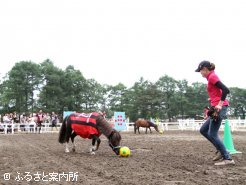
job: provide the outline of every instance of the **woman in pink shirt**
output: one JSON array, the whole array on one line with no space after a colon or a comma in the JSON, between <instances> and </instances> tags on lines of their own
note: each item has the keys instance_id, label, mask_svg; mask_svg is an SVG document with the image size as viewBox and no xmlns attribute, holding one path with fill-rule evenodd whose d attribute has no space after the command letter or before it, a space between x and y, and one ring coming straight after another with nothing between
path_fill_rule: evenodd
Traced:
<instances>
[{"instance_id":1,"label":"woman in pink shirt","mask_svg":"<svg viewBox=\"0 0 246 185\"><path fill-rule=\"evenodd\" d=\"M215 107L216 111L218 111L219 115L217 119L214 119L210 117L207 119L200 129L200 133L206 138L214 145L217 150L217 154L215 158L214 156L213 162L214 161L222 160L220 162L216 162L215 165L228 165L235 164L234 160L232 160L229 153L226 149L225 146L219 137L218 132L221 125L223 119L226 118L227 109L229 104L228 100L226 98L227 94L229 94L229 89L225 86L214 72L215 68L215 64L208 62L210 61L202 61L199 65L195 72L200 72L202 76L202 77L206 78L208 82L207 86L207 90L211 106Z\"/></svg>"}]
</instances>

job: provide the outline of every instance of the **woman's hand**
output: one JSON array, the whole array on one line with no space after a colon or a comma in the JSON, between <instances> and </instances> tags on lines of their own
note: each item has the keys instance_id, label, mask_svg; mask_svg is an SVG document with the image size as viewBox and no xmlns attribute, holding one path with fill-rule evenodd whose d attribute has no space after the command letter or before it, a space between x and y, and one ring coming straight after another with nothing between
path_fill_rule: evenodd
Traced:
<instances>
[{"instance_id":1,"label":"woman's hand","mask_svg":"<svg viewBox=\"0 0 246 185\"><path fill-rule=\"evenodd\" d=\"M219 112L222 108L222 106L218 104L218 105L215 106L215 109Z\"/></svg>"},{"instance_id":2,"label":"woman's hand","mask_svg":"<svg viewBox=\"0 0 246 185\"><path fill-rule=\"evenodd\" d=\"M220 101L218 104L218 105L215 106L215 109L218 111L220 111L222 108L224 101Z\"/></svg>"}]
</instances>

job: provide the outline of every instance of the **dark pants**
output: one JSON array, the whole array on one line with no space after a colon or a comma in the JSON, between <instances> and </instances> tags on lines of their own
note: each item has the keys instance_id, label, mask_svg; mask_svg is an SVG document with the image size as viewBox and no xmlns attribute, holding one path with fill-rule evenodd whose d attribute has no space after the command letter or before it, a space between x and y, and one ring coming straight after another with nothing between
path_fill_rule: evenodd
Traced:
<instances>
[{"instance_id":1,"label":"dark pants","mask_svg":"<svg viewBox=\"0 0 246 185\"><path fill-rule=\"evenodd\" d=\"M38 128L38 133L40 133L42 125L42 122L37 122L36 133Z\"/></svg>"},{"instance_id":2,"label":"dark pants","mask_svg":"<svg viewBox=\"0 0 246 185\"><path fill-rule=\"evenodd\" d=\"M212 143L218 151L220 151L221 154L224 159L230 159L230 155L228 151L226 150L225 146L218 136L218 132L221 125L222 121L226 116L227 108L227 106L223 106L219 113L219 118L215 121L209 117L206 121L202 126L200 129L200 133Z\"/></svg>"},{"instance_id":3,"label":"dark pants","mask_svg":"<svg viewBox=\"0 0 246 185\"><path fill-rule=\"evenodd\" d=\"M56 127L56 131L57 129L57 122L58 121L54 120L53 119L52 123L51 127L52 125L52 129L53 131L53 127Z\"/></svg>"}]
</instances>

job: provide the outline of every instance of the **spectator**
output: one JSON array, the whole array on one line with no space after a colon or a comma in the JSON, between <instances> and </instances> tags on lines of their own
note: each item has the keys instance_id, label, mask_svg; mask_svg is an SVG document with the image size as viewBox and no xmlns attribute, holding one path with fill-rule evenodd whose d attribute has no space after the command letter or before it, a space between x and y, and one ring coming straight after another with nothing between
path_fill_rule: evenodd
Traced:
<instances>
[{"instance_id":1,"label":"spectator","mask_svg":"<svg viewBox=\"0 0 246 185\"><path fill-rule=\"evenodd\" d=\"M57 113L56 115L55 112L52 112L51 116L52 130L53 132L53 127L57 128L56 129L57 130L58 130L57 127L57 123L58 119Z\"/></svg>"},{"instance_id":2,"label":"spectator","mask_svg":"<svg viewBox=\"0 0 246 185\"><path fill-rule=\"evenodd\" d=\"M3 117L3 123L8 123L8 124L12 123L12 121L9 114L5 114ZM6 125L7 129L7 133L10 133L11 131L11 126L13 125Z\"/></svg>"},{"instance_id":3,"label":"spectator","mask_svg":"<svg viewBox=\"0 0 246 185\"><path fill-rule=\"evenodd\" d=\"M17 115L15 111L13 114L13 122L16 123L17 123Z\"/></svg>"},{"instance_id":4,"label":"spectator","mask_svg":"<svg viewBox=\"0 0 246 185\"><path fill-rule=\"evenodd\" d=\"M41 109L36 115L37 119L36 124L37 128L36 129L36 132L38 128L38 133L40 134L41 129L44 118L44 115Z\"/></svg>"}]
</instances>

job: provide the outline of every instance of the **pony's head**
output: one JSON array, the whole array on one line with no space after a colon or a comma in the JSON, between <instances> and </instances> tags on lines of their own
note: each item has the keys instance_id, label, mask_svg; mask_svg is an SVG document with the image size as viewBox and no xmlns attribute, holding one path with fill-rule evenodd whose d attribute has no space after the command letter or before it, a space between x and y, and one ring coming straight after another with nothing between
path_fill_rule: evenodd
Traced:
<instances>
[{"instance_id":1,"label":"pony's head","mask_svg":"<svg viewBox=\"0 0 246 185\"><path fill-rule=\"evenodd\" d=\"M115 130L113 130L110 135L108 139L109 139L108 144L109 142L109 145L116 154L117 155L119 155L120 148L121 136L119 132Z\"/></svg>"}]
</instances>

